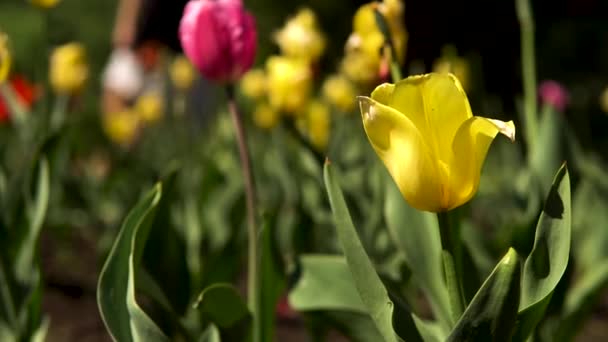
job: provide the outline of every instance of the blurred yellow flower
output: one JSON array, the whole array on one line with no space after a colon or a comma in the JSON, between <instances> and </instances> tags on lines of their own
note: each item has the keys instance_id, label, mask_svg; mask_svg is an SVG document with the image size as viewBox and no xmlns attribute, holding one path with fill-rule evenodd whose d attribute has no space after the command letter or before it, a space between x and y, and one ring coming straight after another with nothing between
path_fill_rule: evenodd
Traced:
<instances>
[{"instance_id":1,"label":"blurred yellow flower","mask_svg":"<svg viewBox=\"0 0 608 342\"><path fill-rule=\"evenodd\" d=\"M59 2L59 0L30 0L30 1L33 5L41 8L48 9L56 6Z\"/></svg>"},{"instance_id":2,"label":"blurred yellow flower","mask_svg":"<svg viewBox=\"0 0 608 342\"><path fill-rule=\"evenodd\" d=\"M379 79L379 61L373 58L371 58L366 54L359 51L348 51L341 62L340 71L355 83L365 85L370 84Z\"/></svg>"},{"instance_id":3,"label":"blurred yellow flower","mask_svg":"<svg viewBox=\"0 0 608 342\"><path fill-rule=\"evenodd\" d=\"M134 112L130 110L126 110L116 113L105 113L103 116L103 129L108 138L114 143L125 146L131 145L137 137L139 131L140 121L138 115Z\"/></svg>"},{"instance_id":4,"label":"blurred yellow flower","mask_svg":"<svg viewBox=\"0 0 608 342\"><path fill-rule=\"evenodd\" d=\"M356 90L354 84L349 79L342 75L332 75L325 80L322 87L322 92L325 99L330 103L343 112L347 113L352 111L354 109L355 105Z\"/></svg>"},{"instance_id":5,"label":"blurred yellow flower","mask_svg":"<svg viewBox=\"0 0 608 342\"><path fill-rule=\"evenodd\" d=\"M449 210L459 206L470 200L477 190L482 166L491 143L497 134L501 133L514 140L516 130L512 121L506 122L472 115L468 99L457 78L451 74L432 73L424 75L409 77L395 84L382 84L373 91L371 97L358 97L365 131L372 146L385 165L408 203L419 210L438 212Z\"/></svg>"},{"instance_id":6,"label":"blurred yellow flower","mask_svg":"<svg viewBox=\"0 0 608 342\"><path fill-rule=\"evenodd\" d=\"M392 41L399 63L403 62L405 55L405 50L407 39L407 32L403 24L403 6L401 0L393 0L382 2L373 2L363 5L356 11L353 21L353 32L349 37L346 47L347 51L360 51L366 56L369 62L374 64L377 71L382 57L382 48L385 44L385 37L377 25L375 12L376 8L384 17L386 21L391 35Z\"/></svg>"},{"instance_id":7,"label":"blurred yellow flower","mask_svg":"<svg viewBox=\"0 0 608 342\"><path fill-rule=\"evenodd\" d=\"M266 64L267 72L267 79L268 99L271 106L277 110L292 114L296 114L304 108L310 96L312 85L312 73L309 65L306 60L279 56L273 56L268 59Z\"/></svg>"},{"instance_id":8,"label":"blurred yellow flower","mask_svg":"<svg viewBox=\"0 0 608 342\"><path fill-rule=\"evenodd\" d=\"M280 114L274 109L266 103L259 103L256 107L253 113L253 120L256 126L260 128L269 130L275 127L279 122L280 118Z\"/></svg>"},{"instance_id":9,"label":"blurred yellow flower","mask_svg":"<svg viewBox=\"0 0 608 342\"><path fill-rule=\"evenodd\" d=\"M164 105L162 96L156 92L149 92L143 94L139 96L134 106L134 110L143 123L151 124L157 122L162 118L164 109Z\"/></svg>"},{"instance_id":10,"label":"blurred yellow flower","mask_svg":"<svg viewBox=\"0 0 608 342\"><path fill-rule=\"evenodd\" d=\"M265 83L267 82L266 77L264 70L260 69L252 69L243 75L240 81L240 88L243 94L248 97L252 99L259 99L265 96L267 88Z\"/></svg>"},{"instance_id":11,"label":"blurred yellow flower","mask_svg":"<svg viewBox=\"0 0 608 342\"><path fill-rule=\"evenodd\" d=\"M11 64L11 57L8 45L8 37L4 34L0 32L0 84L4 82L7 78L10 70Z\"/></svg>"},{"instance_id":12,"label":"blurred yellow flower","mask_svg":"<svg viewBox=\"0 0 608 342\"><path fill-rule=\"evenodd\" d=\"M274 39L281 49L282 54L290 57L303 58L310 61L317 61L323 53L326 45L325 38L319 29L316 17L313 11L307 8L303 8L294 17L290 18L282 29L275 33Z\"/></svg>"},{"instance_id":13,"label":"blurred yellow flower","mask_svg":"<svg viewBox=\"0 0 608 342\"><path fill-rule=\"evenodd\" d=\"M190 89L196 77L196 73L193 66L185 56L181 55L175 58L171 64L169 71L172 83L178 90L183 91Z\"/></svg>"},{"instance_id":14,"label":"blurred yellow flower","mask_svg":"<svg viewBox=\"0 0 608 342\"><path fill-rule=\"evenodd\" d=\"M444 73L452 73L457 77L465 91L470 90L469 73L469 66L465 58L459 57L453 47L449 46L443 49L442 56L435 61L433 68L433 72Z\"/></svg>"},{"instance_id":15,"label":"blurred yellow flower","mask_svg":"<svg viewBox=\"0 0 608 342\"><path fill-rule=\"evenodd\" d=\"M608 113L608 87L606 87L602 92L600 95L599 100L600 109L606 113Z\"/></svg>"},{"instance_id":16,"label":"blurred yellow flower","mask_svg":"<svg viewBox=\"0 0 608 342\"><path fill-rule=\"evenodd\" d=\"M83 87L88 77L89 73L84 46L78 43L71 43L56 47L51 56L49 72L50 83L55 92L59 94L72 94L80 91Z\"/></svg>"},{"instance_id":17,"label":"blurred yellow flower","mask_svg":"<svg viewBox=\"0 0 608 342\"><path fill-rule=\"evenodd\" d=\"M306 113L306 128L308 137L312 145L320 151L324 151L327 147L330 138L331 124L330 109L327 104L317 100L314 100L309 103Z\"/></svg>"}]
</instances>

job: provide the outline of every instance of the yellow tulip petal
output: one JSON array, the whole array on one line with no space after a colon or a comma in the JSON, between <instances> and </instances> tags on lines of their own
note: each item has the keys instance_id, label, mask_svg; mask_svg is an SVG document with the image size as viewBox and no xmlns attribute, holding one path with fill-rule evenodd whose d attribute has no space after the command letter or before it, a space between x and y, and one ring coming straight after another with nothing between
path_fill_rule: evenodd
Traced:
<instances>
[{"instance_id":1,"label":"yellow tulip petal","mask_svg":"<svg viewBox=\"0 0 608 342\"><path fill-rule=\"evenodd\" d=\"M441 185L444 177L437 168L437 164L419 131L409 118L393 109L367 97L358 97L365 131L372 146L387 168L392 177L395 181L404 197L411 206L420 210L437 211L441 209L445 191Z\"/></svg>"},{"instance_id":2,"label":"yellow tulip petal","mask_svg":"<svg viewBox=\"0 0 608 342\"><path fill-rule=\"evenodd\" d=\"M390 102L396 85L388 83L384 83L375 88L371 95L371 98L376 101L384 105L389 105Z\"/></svg>"},{"instance_id":3,"label":"yellow tulip petal","mask_svg":"<svg viewBox=\"0 0 608 342\"><path fill-rule=\"evenodd\" d=\"M436 157L447 163L451 154L452 142L457 131L463 122L472 116L468 99L457 78L451 74L431 73L426 75L409 77L397 83L388 105L396 109L408 117L427 139L433 142L432 148Z\"/></svg>"},{"instance_id":4,"label":"yellow tulip petal","mask_svg":"<svg viewBox=\"0 0 608 342\"><path fill-rule=\"evenodd\" d=\"M452 209L461 205L469 201L476 192L479 182L481 170L489 148L496 135L500 133L506 136L513 141L515 138L515 127L512 121L507 122L475 116L465 121L457 131L453 144L453 153L449 165L449 203L447 209Z\"/></svg>"}]
</instances>

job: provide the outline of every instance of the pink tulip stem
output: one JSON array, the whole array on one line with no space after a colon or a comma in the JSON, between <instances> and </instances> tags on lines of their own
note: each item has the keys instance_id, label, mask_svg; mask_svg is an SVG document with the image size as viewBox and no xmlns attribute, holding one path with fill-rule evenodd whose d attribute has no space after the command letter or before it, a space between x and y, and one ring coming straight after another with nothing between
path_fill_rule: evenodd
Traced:
<instances>
[{"instance_id":1,"label":"pink tulip stem","mask_svg":"<svg viewBox=\"0 0 608 342\"><path fill-rule=\"evenodd\" d=\"M248 302L253 318L253 341L256 342L259 340L258 328L259 324L259 285L258 234L256 224L256 217L255 198L256 194L250 155L248 149L245 131L242 118L235 99L233 86L227 87L228 103L228 108L230 112L234 126L239 152L245 188L247 214L248 244Z\"/></svg>"},{"instance_id":2,"label":"pink tulip stem","mask_svg":"<svg viewBox=\"0 0 608 342\"><path fill-rule=\"evenodd\" d=\"M464 311L465 305L464 293L462 284L463 280L462 268L460 262L460 254L458 236L452 224L450 216L448 212L439 212L437 215L438 219L442 249L442 256L443 266L449 298L452 323L456 324Z\"/></svg>"}]
</instances>

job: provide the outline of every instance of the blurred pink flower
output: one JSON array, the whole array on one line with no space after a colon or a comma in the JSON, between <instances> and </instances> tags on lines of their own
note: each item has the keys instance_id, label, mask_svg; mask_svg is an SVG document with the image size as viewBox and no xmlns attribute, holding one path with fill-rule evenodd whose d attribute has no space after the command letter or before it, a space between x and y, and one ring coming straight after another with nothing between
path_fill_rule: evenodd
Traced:
<instances>
[{"instance_id":1,"label":"blurred pink flower","mask_svg":"<svg viewBox=\"0 0 608 342\"><path fill-rule=\"evenodd\" d=\"M246 71L250 69L255 59L256 47L256 33L255 20L252 15L245 10L241 0L191 0L186 5L179 29L179 35L185 54L198 69L205 78L217 82L233 82L239 79Z\"/></svg>"},{"instance_id":2,"label":"blurred pink flower","mask_svg":"<svg viewBox=\"0 0 608 342\"><path fill-rule=\"evenodd\" d=\"M544 104L550 105L562 113L569 102L569 95L567 91L559 82L552 80L546 80L541 83L538 90L541 101Z\"/></svg>"}]
</instances>

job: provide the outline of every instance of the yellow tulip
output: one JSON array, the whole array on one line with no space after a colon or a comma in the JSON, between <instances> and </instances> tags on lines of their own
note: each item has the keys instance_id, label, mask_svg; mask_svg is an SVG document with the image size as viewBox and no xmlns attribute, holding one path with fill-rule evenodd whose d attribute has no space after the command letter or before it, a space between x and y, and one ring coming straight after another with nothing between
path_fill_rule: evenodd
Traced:
<instances>
[{"instance_id":1,"label":"yellow tulip","mask_svg":"<svg viewBox=\"0 0 608 342\"><path fill-rule=\"evenodd\" d=\"M392 41L399 63L403 61L405 54L405 50L407 39L407 32L403 24L403 6L401 1L397 0L392 0L381 3L377 2L368 3L362 6L356 11L353 21L353 32L348 39L346 47L347 51L360 51L365 54L369 61L375 63L377 69L382 57L382 48L385 44L385 37L377 26L375 11L376 9L384 16L391 34Z\"/></svg>"},{"instance_id":2,"label":"yellow tulip","mask_svg":"<svg viewBox=\"0 0 608 342\"><path fill-rule=\"evenodd\" d=\"M12 61L8 45L8 37L4 34L0 32L0 84L4 82L7 78L9 73Z\"/></svg>"},{"instance_id":3,"label":"yellow tulip","mask_svg":"<svg viewBox=\"0 0 608 342\"><path fill-rule=\"evenodd\" d=\"M139 117L143 123L147 123L149 124L154 123L158 121L162 118L164 107L163 100L161 96L155 92L149 92L139 96L135 104L134 108L135 112Z\"/></svg>"},{"instance_id":4,"label":"yellow tulip","mask_svg":"<svg viewBox=\"0 0 608 342\"><path fill-rule=\"evenodd\" d=\"M309 103L306 113L306 128L308 137L312 145L320 151L326 150L329 141L331 128L331 113L329 107L324 103L318 100L314 100Z\"/></svg>"},{"instance_id":5,"label":"yellow tulip","mask_svg":"<svg viewBox=\"0 0 608 342\"><path fill-rule=\"evenodd\" d=\"M457 77L465 91L469 90L469 66L467 62L464 58L458 56L456 50L452 46L448 46L443 49L442 56L435 61L433 68L433 72L444 73L452 73Z\"/></svg>"},{"instance_id":6,"label":"yellow tulip","mask_svg":"<svg viewBox=\"0 0 608 342\"><path fill-rule=\"evenodd\" d=\"M341 63L340 68L340 72L347 76L349 79L358 84L365 85L369 85L378 79L379 75L379 69L380 61L373 58L371 58L366 54L359 51L348 51Z\"/></svg>"},{"instance_id":7,"label":"yellow tulip","mask_svg":"<svg viewBox=\"0 0 608 342\"><path fill-rule=\"evenodd\" d=\"M268 59L266 64L267 72L267 79L268 99L271 106L277 110L290 114L296 114L304 108L309 98L312 89L312 73L309 65L306 60L279 56L273 56Z\"/></svg>"},{"instance_id":8,"label":"yellow tulip","mask_svg":"<svg viewBox=\"0 0 608 342\"><path fill-rule=\"evenodd\" d=\"M274 109L266 103L261 104L257 105L253 113L253 120L256 126L260 128L269 130L275 127L279 123L280 117L279 113Z\"/></svg>"},{"instance_id":9,"label":"yellow tulip","mask_svg":"<svg viewBox=\"0 0 608 342\"><path fill-rule=\"evenodd\" d=\"M54 7L58 4L59 0L30 0L30 1L33 5L41 8L48 9Z\"/></svg>"},{"instance_id":10,"label":"yellow tulip","mask_svg":"<svg viewBox=\"0 0 608 342\"><path fill-rule=\"evenodd\" d=\"M50 84L57 94L72 94L81 90L88 77L89 73L84 46L78 43L70 43L56 48L51 55L50 72Z\"/></svg>"},{"instance_id":11,"label":"yellow tulip","mask_svg":"<svg viewBox=\"0 0 608 342\"><path fill-rule=\"evenodd\" d=\"M183 91L190 89L195 79L196 74L192 65L187 58L182 55L175 58L170 66L169 73L173 84L178 90Z\"/></svg>"},{"instance_id":12,"label":"yellow tulip","mask_svg":"<svg viewBox=\"0 0 608 342\"><path fill-rule=\"evenodd\" d=\"M285 26L274 35L274 39L281 49L282 54L290 57L301 58L311 61L316 61L323 53L326 45L324 37L318 27L316 16L312 10L306 8L301 10L292 18L288 20Z\"/></svg>"},{"instance_id":13,"label":"yellow tulip","mask_svg":"<svg viewBox=\"0 0 608 342\"><path fill-rule=\"evenodd\" d=\"M457 78L451 74L432 73L409 77L394 84L382 84L373 91L371 97L358 97L365 131L372 146L385 165L406 200L411 206L420 210L435 212L447 211L463 204L470 200L477 190L482 166L491 143L497 134L501 133L513 140L515 136L515 128L512 121L504 122L472 115L468 99Z\"/></svg>"},{"instance_id":14,"label":"yellow tulip","mask_svg":"<svg viewBox=\"0 0 608 342\"><path fill-rule=\"evenodd\" d=\"M266 86L266 76L264 70L258 69L252 69L243 75L240 81L240 88L243 94L248 97L252 99L259 99L263 98L266 94L267 87Z\"/></svg>"},{"instance_id":15,"label":"yellow tulip","mask_svg":"<svg viewBox=\"0 0 608 342\"><path fill-rule=\"evenodd\" d=\"M125 146L131 145L135 140L139 132L140 122L138 115L134 112L129 110L125 110L117 113L107 113L102 116L104 132L111 141L117 144Z\"/></svg>"},{"instance_id":16,"label":"yellow tulip","mask_svg":"<svg viewBox=\"0 0 608 342\"><path fill-rule=\"evenodd\" d=\"M356 89L352 82L342 75L334 75L327 78L324 82L322 88L322 92L326 100L343 112L348 112L352 111L355 105Z\"/></svg>"}]
</instances>

